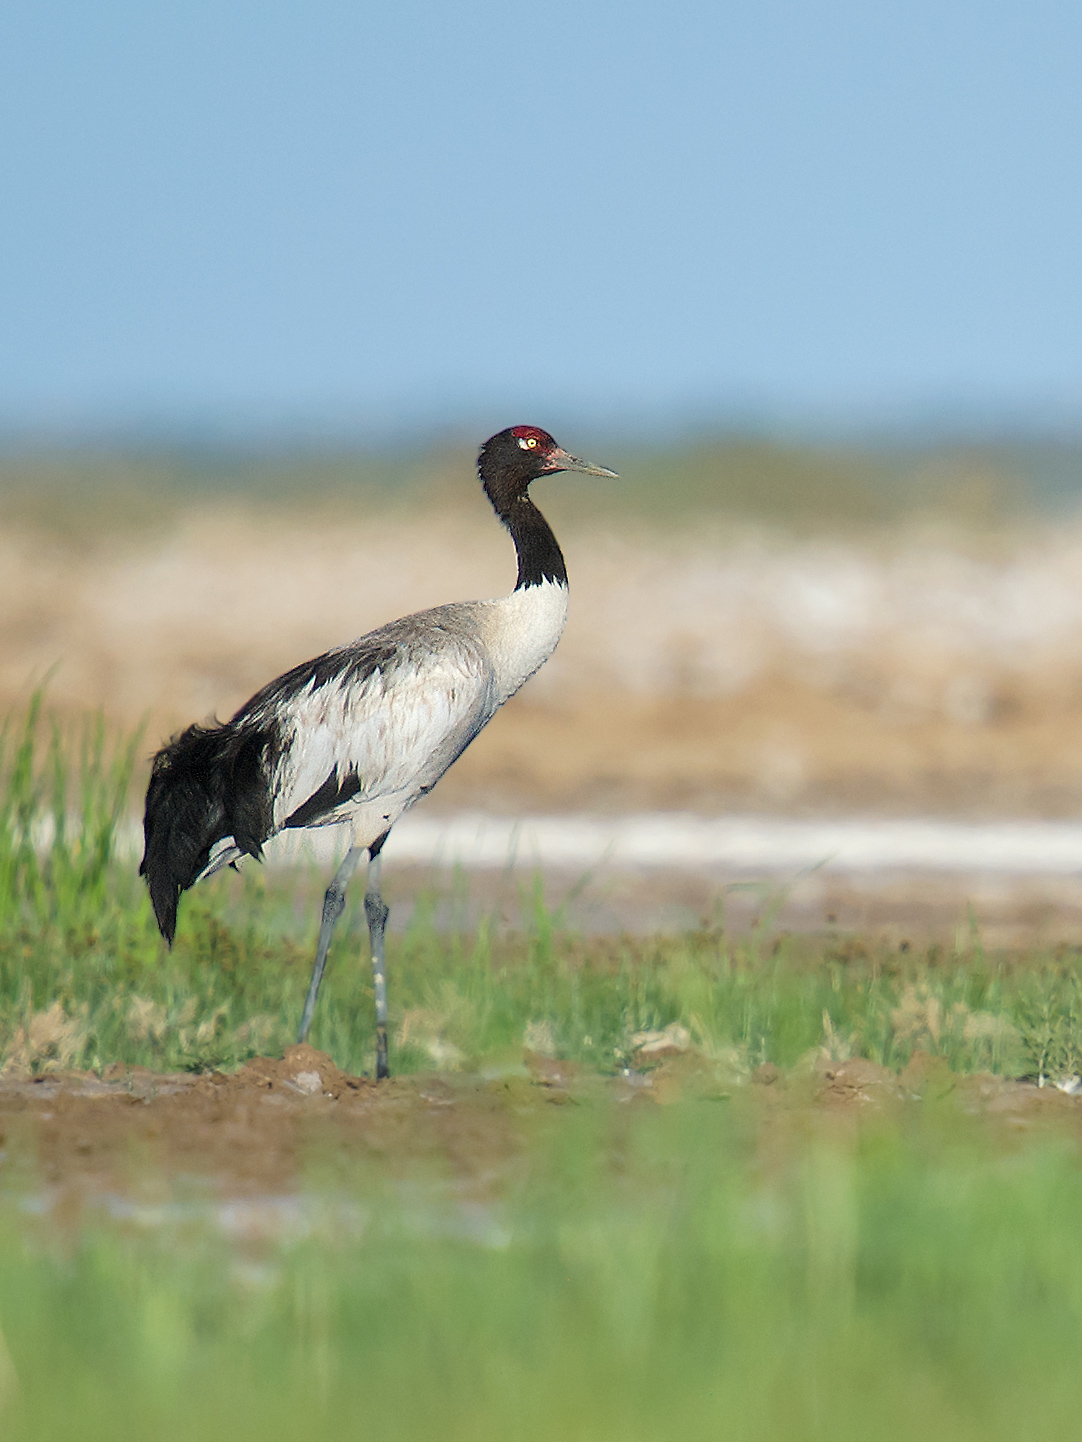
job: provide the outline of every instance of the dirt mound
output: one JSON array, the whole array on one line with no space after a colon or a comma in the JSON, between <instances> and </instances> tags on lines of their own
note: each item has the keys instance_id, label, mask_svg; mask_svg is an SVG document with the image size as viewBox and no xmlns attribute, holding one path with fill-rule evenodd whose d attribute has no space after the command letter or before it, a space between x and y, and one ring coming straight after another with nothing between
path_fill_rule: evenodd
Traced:
<instances>
[{"instance_id":1,"label":"dirt mound","mask_svg":"<svg viewBox=\"0 0 1082 1442\"><path fill-rule=\"evenodd\" d=\"M231 1076L216 1072L209 1079L214 1086L241 1092L252 1089L261 1092L281 1095L324 1096L337 1100L346 1091L360 1092L375 1085L371 1081L342 1072L327 1055L304 1043L289 1047L281 1060L262 1057L253 1059Z\"/></svg>"}]
</instances>

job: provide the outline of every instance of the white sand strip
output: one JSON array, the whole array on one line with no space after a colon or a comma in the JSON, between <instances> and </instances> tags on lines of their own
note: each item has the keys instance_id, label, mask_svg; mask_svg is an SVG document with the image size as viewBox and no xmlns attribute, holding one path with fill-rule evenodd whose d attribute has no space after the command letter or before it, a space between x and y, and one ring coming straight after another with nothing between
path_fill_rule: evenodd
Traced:
<instances>
[{"instance_id":1,"label":"white sand strip","mask_svg":"<svg viewBox=\"0 0 1082 1442\"><path fill-rule=\"evenodd\" d=\"M836 873L900 870L1064 876L1082 872L1082 822L1000 821L978 824L935 819L880 819L804 820L744 815L713 819L678 813L650 813L611 817L577 815L506 818L471 812L448 817L415 813L398 822L384 850L388 861L478 869L507 867L588 869L596 866L680 870L716 868L729 872L786 872L816 867ZM268 860L287 865L307 855L325 862L341 850L346 838L337 828L277 838L268 847Z\"/></svg>"}]
</instances>

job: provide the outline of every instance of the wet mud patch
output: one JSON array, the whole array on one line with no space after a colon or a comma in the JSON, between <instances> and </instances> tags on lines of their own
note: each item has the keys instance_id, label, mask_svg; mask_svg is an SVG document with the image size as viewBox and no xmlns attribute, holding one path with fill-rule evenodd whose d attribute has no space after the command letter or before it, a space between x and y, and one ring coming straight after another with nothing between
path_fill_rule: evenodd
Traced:
<instances>
[{"instance_id":1,"label":"wet mud patch","mask_svg":"<svg viewBox=\"0 0 1082 1442\"><path fill-rule=\"evenodd\" d=\"M102 1073L58 1072L36 1078L0 1077L0 1201L63 1224L102 1207L120 1217L162 1220L161 1207L183 1198L189 1210L229 1228L279 1234L298 1227L298 1207L362 1195L370 1185L422 1186L454 1204L462 1217L497 1206L522 1174L521 1161L546 1129L566 1127L571 1116L648 1113L684 1104L724 1105L751 1136L761 1154L793 1149L811 1129L845 1119L846 1131L868 1121L891 1126L932 1107L945 1108L1001 1140L1048 1131L1082 1142L1082 1098L993 1075L955 1075L940 1058L918 1054L900 1075L859 1056L839 1061L820 1056L787 1074L771 1064L738 1079L696 1054L666 1055L655 1067L606 1076L528 1052L521 1068L496 1077L420 1074L376 1082L344 1072L324 1053L304 1044L288 1048L283 1058L257 1057L232 1074L160 1073L113 1064Z\"/></svg>"},{"instance_id":2,"label":"wet mud patch","mask_svg":"<svg viewBox=\"0 0 1082 1442\"><path fill-rule=\"evenodd\" d=\"M278 1214L287 1225L291 1207L306 1195L357 1193L366 1183L400 1185L415 1177L465 1206L486 1204L504 1189L531 1128L529 1116L569 1097L550 1077L536 1085L527 1074L491 1079L412 1075L378 1083L343 1072L326 1054L304 1045L290 1047L282 1059L258 1057L231 1074L156 1073L142 1068L108 1067L103 1073L57 1072L38 1078L0 1078L0 1199L61 1222L78 1222L89 1207L127 1215L129 1203L145 1208L178 1198L215 1219L217 1207L239 1202ZM257 1231L268 1222L260 1213Z\"/></svg>"}]
</instances>

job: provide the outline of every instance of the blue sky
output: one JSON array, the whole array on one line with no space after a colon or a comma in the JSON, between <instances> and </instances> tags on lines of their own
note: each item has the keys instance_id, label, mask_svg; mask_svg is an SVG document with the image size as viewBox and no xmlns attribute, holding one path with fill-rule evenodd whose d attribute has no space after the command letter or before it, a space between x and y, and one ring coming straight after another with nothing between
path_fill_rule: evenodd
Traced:
<instances>
[{"instance_id":1,"label":"blue sky","mask_svg":"<svg viewBox=\"0 0 1082 1442\"><path fill-rule=\"evenodd\" d=\"M900 417L1082 420L1082 5L1031 0L826 0L664 4L587 0L548 3L303 0L7 0L0 17L0 426L342 428L362 434L523 417L609 425L697 422L856 425Z\"/></svg>"}]
</instances>

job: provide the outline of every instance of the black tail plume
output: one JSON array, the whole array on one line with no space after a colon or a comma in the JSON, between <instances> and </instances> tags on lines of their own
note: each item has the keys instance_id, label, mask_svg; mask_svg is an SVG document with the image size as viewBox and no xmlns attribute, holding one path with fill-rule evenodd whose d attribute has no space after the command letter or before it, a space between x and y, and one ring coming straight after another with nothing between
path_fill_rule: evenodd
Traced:
<instances>
[{"instance_id":1,"label":"black tail plume","mask_svg":"<svg viewBox=\"0 0 1082 1442\"><path fill-rule=\"evenodd\" d=\"M145 849L139 872L146 877L159 930L171 946L174 938L180 893L194 884L208 864L212 848L218 841L231 837L241 852L259 859L273 823L268 768L273 738L265 729L191 726L155 755L147 793L144 821Z\"/></svg>"}]
</instances>

